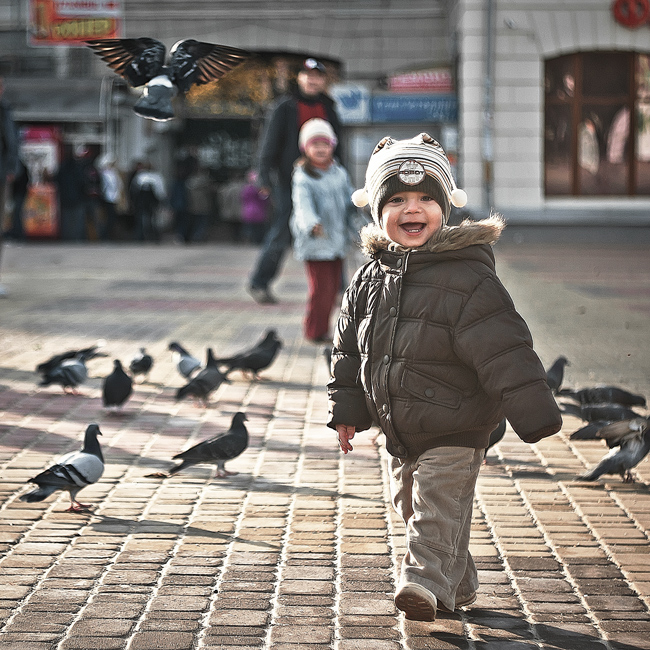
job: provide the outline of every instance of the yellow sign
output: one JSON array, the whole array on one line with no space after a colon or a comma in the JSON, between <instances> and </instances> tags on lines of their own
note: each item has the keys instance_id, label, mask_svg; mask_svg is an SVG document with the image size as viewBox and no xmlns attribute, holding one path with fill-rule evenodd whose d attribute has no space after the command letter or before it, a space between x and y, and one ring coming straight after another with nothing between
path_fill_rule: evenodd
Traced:
<instances>
[{"instance_id":1,"label":"yellow sign","mask_svg":"<svg viewBox=\"0 0 650 650\"><path fill-rule=\"evenodd\" d=\"M121 0L106 2L102 0L87 0L82 3L74 3L64 0L30 0L30 18L28 40L30 45L43 46L61 45L84 46L84 41L90 39L117 38L121 37L122 25Z\"/></svg>"}]
</instances>

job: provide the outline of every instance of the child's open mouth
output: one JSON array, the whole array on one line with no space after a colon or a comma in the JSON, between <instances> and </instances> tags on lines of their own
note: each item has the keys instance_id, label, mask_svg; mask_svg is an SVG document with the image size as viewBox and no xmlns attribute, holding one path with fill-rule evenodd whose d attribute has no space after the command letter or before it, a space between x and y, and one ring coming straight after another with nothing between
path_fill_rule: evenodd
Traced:
<instances>
[{"instance_id":1,"label":"child's open mouth","mask_svg":"<svg viewBox=\"0 0 650 650\"><path fill-rule=\"evenodd\" d=\"M412 235L416 235L422 232L425 228L425 224L420 223L408 222L410 223L405 223L400 226L405 232Z\"/></svg>"}]
</instances>

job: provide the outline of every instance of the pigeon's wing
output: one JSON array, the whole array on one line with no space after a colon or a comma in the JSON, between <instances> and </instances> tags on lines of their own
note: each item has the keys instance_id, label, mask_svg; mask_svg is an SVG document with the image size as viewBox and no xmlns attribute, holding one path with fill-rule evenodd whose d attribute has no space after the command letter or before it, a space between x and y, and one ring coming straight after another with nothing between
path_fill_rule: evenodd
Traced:
<instances>
[{"instance_id":1,"label":"pigeon's wing","mask_svg":"<svg viewBox=\"0 0 650 650\"><path fill-rule=\"evenodd\" d=\"M571 439L598 439L605 440L609 447L613 448L623 444L628 441L636 438L640 440L645 427L647 423L645 418L636 418L631 420L627 420L610 422L600 426L591 426L596 424L589 425L571 435Z\"/></svg>"},{"instance_id":2,"label":"pigeon's wing","mask_svg":"<svg viewBox=\"0 0 650 650\"><path fill-rule=\"evenodd\" d=\"M570 437L571 440L590 440L599 439L598 432L604 427L612 423L612 420L597 420L573 432Z\"/></svg>"},{"instance_id":3,"label":"pigeon's wing","mask_svg":"<svg viewBox=\"0 0 650 650\"><path fill-rule=\"evenodd\" d=\"M60 458L58 462L29 481L39 485L54 486L58 489L66 489L71 486L84 487L96 482L102 476L104 469L104 463L96 456L79 451L74 451Z\"/></svg>"},{"instance_id":4,"label":"pigeon's wing","mask_svg":"<svg viewBox=\"0 0 650 650\"><path fill-rule=\"evenodd\" d=\"M170 73L172 80L182 93L187 92L193 84L204 84L219 79L245 60L250 57L250 53L240 49L197 41L193 39L186 39L175 44L171 50Z\"/></svg>"},{"instance_id":5,"label":"pigeon's wing","mask_svg":"<svg viewBox=\"0 0 650 650\"><path fill-rule=\"evenodd\" d=\"M111 39L89 40L85 43L90 47L116 72L127 80L133 87L142 86L162 72L165 62L166 49L163 43L155 39L149 38L136 38L134 39Z\"/></svg>"}]
</instances>

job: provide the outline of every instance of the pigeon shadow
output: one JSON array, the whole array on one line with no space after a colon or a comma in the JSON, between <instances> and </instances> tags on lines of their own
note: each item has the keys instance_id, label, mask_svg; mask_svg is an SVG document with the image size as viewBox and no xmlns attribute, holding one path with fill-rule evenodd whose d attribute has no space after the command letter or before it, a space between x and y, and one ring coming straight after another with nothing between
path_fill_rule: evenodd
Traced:
<instances>
[{"instance_id":1,"label":"pigeon shadow","mask_svg":"<svg viewBox=\"0 0 650 650\"><path fill-rule=\"evenodd\" d=\"M99 514L93 514L93 520L88 524L94 532L115 532L116 527L130 535L135 534L151 533L195 536L221 540L227 542L236 541L268 549L277 549L277 545L268 543L261 540L253 540L239 536L205 529L192 525L186 526L182 524L152 519L134 520Z\"/></svg>"}]
</instances>

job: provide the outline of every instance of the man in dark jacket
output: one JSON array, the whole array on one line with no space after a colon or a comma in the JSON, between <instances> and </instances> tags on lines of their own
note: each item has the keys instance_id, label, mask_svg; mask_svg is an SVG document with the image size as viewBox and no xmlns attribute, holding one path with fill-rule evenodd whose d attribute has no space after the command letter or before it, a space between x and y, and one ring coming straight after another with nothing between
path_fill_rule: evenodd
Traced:
<instances>
[{"instance_id":1,"label":"man in dark jacket","mask_svg":"<svg viewBox=\"0 0 650 650\"><path fill-rule=\"evenodd\" d=\"M297 77L298 89L294 94L280 98L270 111L266 121L260 152L259 167L261 195L272 195L273 207L272 220L263 243L262 248L250 280L249 292L257 302L264 304L275 304L277 300L268 287L277 274L285 253L291 244L289 221L292 210L291 191L291 179L294 161L300 156L298 137L300 129L307 120L317 117L329 121L341 143L340 123L334 109L333 100L325 94L327 83L327 71L323 64L311 58L305 61ZM341 159L340 143L334 155Z\"/></svg>"}]
</instances>

